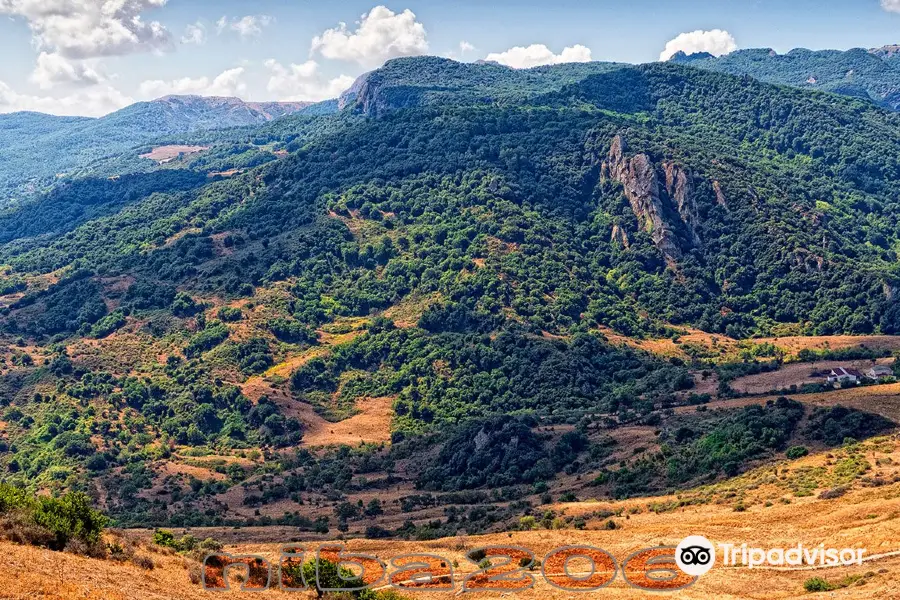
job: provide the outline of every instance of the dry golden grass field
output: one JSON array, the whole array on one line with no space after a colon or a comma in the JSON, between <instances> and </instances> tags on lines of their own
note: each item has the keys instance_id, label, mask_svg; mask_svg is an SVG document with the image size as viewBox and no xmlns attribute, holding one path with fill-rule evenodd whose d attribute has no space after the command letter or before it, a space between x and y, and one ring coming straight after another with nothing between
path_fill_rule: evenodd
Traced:
<instances>
[{"instance_id":1,"label":"dry golden grass field","mask_svg":"<svg viewBox=\"0 0 900 600\"><path fill-rule=\"evenodd\" d=\"M900 436L893 435L852 447L765 466L725 482L670 496L614 502L588 501L553 505L556 514L584 516L587 529L533 529L480 536L462 536L423 542L387 540L342 540L348 551L366 552L387 560L402 553L429 552L460 566L455 567L456 592L406 592L407 597L434 600L458 596L461 578L477 569L463 557L471 549L492 545L528 547L540 561L550 551L562 545L589 545L602 548L621 561L637 550L662 545L675 545L689 534L703 535L715 542L767 548L806 546L865 549L864 564L847 567L750 568L718 565L688 590L650 595L626 586L620 574L610 587L592 593L591 598L638 599L652 597L705 600L823 598L862 599L900 599ZM154 561L152 571L127 563L99 560L0 542L0 599L95 600L227 598L313 598L312 593L253 592L209 592L190 582L190 573L198 564L148 544L149 531L129 531L124 536L140 540L138 552ZM261 555L276 562L281 543L297 543L290 527L241 529L195 529L190 532L199 538L211 535L225 542L227 553ZM535 571L535 588L514 595L529 599L571 599L579 594L550 587ZM812 577L851 585L813 596L804 590L804 582ZM820 492L842 483L847 493L834 499L823 499ZM467 592L466 597L481 598L513 597L508 593ZM320 542L309 541L305 548L314 550ZM607 529L611 520L617 528Z\"/></svg>"},{"instance_id":2,"label":"dry golden grass field","mask_svg":"<svg viewBox=\"0 0 900 600\"><path fill-rule=\"evenodd\" d=\"M751 394L763 394L786 389L795 386L799 387L805 384L820 384L824 382L829 371L837 367L853 368L864 372L875 365L889 366L893 365L894 357L874 360L841 360L821 361L806 363L792 363L786 364L776 371L760 373L738 378L731 382L731 388L740 393Z\"/></svg>"},{"instance_id":3,"label":"dry golden grass field","mask_svg":"<svg viewBox=\"0 0 900 600\"><path fill-rule=\"evenodd\" d=\"M764 344L771 344L784 353L784 358L789 361L796 358L801 350L825 351L835 351L864 346L875 350L900 351L900 336L875 335L865 336L796 336L763 338L744 340L737 340L721 334L713 334L695 329L684 329L675 341L669 338L653 339L638 339L622 336L607 328L600 328L600 332L613 344L632 346L662 356L686 359L693 355L716 361L740 360L742 351Z\"/></svg>"}]
</instances>

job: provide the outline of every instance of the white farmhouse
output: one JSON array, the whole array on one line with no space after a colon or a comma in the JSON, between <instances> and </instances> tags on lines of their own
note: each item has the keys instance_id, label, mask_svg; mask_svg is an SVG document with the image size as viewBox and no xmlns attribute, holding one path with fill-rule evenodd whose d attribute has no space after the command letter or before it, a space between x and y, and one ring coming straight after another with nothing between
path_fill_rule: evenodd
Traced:
<instances>
[{"instance_id":1,"label":"white farmhouse","mask_svg":"<svg viewBox=\"0 0 900 600\"><path fill-rule=\"evenodd\" d=\"M840 367L837 367L831 371L827 379L828 383L836 384L853 383L859 384L863 378L862 373L856 369Z\"/></svg>"}]
</instances>

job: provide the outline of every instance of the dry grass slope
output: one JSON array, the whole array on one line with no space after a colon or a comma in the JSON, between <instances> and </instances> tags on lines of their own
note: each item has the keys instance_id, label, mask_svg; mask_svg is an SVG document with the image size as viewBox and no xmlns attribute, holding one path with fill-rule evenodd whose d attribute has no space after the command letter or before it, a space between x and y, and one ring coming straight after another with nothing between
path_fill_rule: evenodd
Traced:
<instances>
[{"instance_id":1,"label":"dry grass slope","mask_svg":"<svg viewBox=\"0 0 900 600\"><path fill-rule=\"evenodd\" d=\"M583 544L604 548L621 562L634 551L659 545L675 545L688 534L701 534L718 543L746 544L764 548L819 546L866 549L864 565L848 567L749 568L717 566L688 591L659 595L684 600L733 599L778 600L808 598L802 584L813 576L836 582L846 577L864 576L856 584L836 592L835 598L859 600L900 598L900 436L874 439L862 445L767 466L728 481L675 496L637 499L621 502L585 502L561 504L551 507L562 515L581 515L587 519L587 530L534 530L428 541L364 540L344 541L348 549L390 558L402 553L429 552L458 563L456 582L476 569L463 557L468 550L489 545L523 546L532 550L539 559L558 546ZM0 543L0 578L4 582L2 597L17 600L44 598L52 600L176 600L202 598L312 598L312 593L211 593L189 583L189 563L177 556L146 550L157 567L152 570L5 543ZM225 550L233 554L256 554L277 560L280 544L293 540L296 532L284 527L236 531L194 530L194 535L218 534L231 544ZM538 576L534 589L516 595L528 600L568 600L574 594L551 588ZM597 596L618 600L646 599L648 594L629 588L620 577ZM843 480L848 487L846 495L824 500L818 493L791 494L802 486L815 491ZM865 476L847 474L848 461L870 464ZM413 597L434 600L452 598L455 593L417 592ZM498 594L470 593L466 597L495 598ZM610 518L618 525L614 531L603 527ZM735 511L735 502L741 502L743 510ZM312 550L319 544L311 541L306 545Z\"/></svg>"}]
</instances>

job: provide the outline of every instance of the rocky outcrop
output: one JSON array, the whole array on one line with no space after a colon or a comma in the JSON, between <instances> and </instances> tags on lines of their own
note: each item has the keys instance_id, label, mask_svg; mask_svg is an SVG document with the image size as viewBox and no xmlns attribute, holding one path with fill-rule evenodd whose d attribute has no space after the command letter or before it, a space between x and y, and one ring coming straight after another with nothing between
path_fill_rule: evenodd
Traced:
<instances>
[{"instance_id":1,"label":"rocky outcrop","mask_svg":"<svg viewBox=\"0 0 900 600\"><path fill-rule=\"evenodd\" d=\"M692 179L686 171L671 161L663 163L666 189L669 197L674 201L680 216L686 226L693 245L699 246L701 242L696 229L696 216L697 212Z\"/></svg>"},{"instance_id":2,"label":"rocky outcrop","mask_svg":"<svg viewBox=\"0 0 900 600\"><path fill-rule=\"evenodd\" d=\"M614 138L608 154L601 167L601 178L616 181L621 184L641 228L649 233L654 243L670 263L678 261L683 255L683 243L678 231L684 231L686 245L699 245L701 241L696 228L696 209L691 174L673 162L664 163L661 170L662 180L656 166L647 154L640 153L628 158L625 140L619 135Z\"/></svg>"},{"instance_id":3,"label":"rocky outcrop","mask_svg":"<svg viewBox=\"0 0 900 600\"><path fill-rule=\"evenodd\" d=\"M614 224L612 230L610 241L617 242L625 248L630 248L630 241L626 233L618 224Z\"/></svg>"},{"instance_id":4,"label":"rocky outcrop","mask_svg":"<svg viewBox=\"0 0 900 600\"><path fill-rule=\"evenodd\" d=\"M727 208L727 199L722 189L721 185L719 181L713 181L713 189L715 193L716 197L716 201L719 205Z\"/></svg>"}]
</instances>

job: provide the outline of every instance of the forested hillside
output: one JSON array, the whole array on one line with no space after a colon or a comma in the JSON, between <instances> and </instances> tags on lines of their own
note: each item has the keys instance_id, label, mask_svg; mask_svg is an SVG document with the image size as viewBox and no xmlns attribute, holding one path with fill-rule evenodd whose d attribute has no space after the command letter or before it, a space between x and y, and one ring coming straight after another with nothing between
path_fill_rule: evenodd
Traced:
<instances>
[{"instance_id":1,"label":"forested hillside","mask_svg":"<svg viewBox=\"0 0 900 600\"><path fill-rule=\"evenodd\" d=\"M829 50L814 51L803 49L796 49L782 55L770 49L757 49L739 50L718 58L706 53L687 55L680 53L673 57L674 62L735 75L749 75L762 81L867 99L880 106L893 110L900 110L900 62L897 58L897 46L887 46L870 50L857 48L845 51Z\"/></svg>"},{"instance_id":2,"label":"forested hillside","mask_svg":"<svg viewBox=\"0 0 900 600\"><path fill-rule=\"evenodd\" d=\"M400 449L367 472L441 439L441 433L468 425L491 438L549 423L659 424L658 409L679 403L695 384L688 365L608 342L603 332L634 338L674 336L685 326L739 339L765 335L900 333L900 268L900 116L862 100L807 92L680 65L562 65L525 71L422 57L396 60L356 83L337 113L291 117L210 145L209 154L178 158L162 170L74 180L0 214L2 329L4 335L2 477L35 487L90 488L99 480L110 509L137 522L167 510L154 465L173 457L293 448L302 440L310 412L331 423L354 415L357 399L389 399L391 437ZM716 461L695 462L687 437L673 446L678 452L608 474L604 445L571 437L553 446L522 433L515 438L542 467L535 471L504 460L497 485L536 484L566 469L598 478L611 494L624 495L742 469L743 462L783 449L803 417L802 407L784 403L703 423L721 452ZM336 457L319 463L304 455L278 467L324 480L354 474ZM221 464L221 477L192 491L209 498L248 476L241 461ZM887 426L841 415L836 429L862 435ZM486 483L453 460L446 475L465 489ZM214 173L210 162L246 153L260 158ZM443 455L468 454L464 433ZM417 483L434 487L441 470L434 466ZM522 417L522 422L493 421L499 415Z\"/></svg>"},{"instance_id":3,"label":"forested hillside","mask_svg":"<svg viewBox=\"0 0 900 600\"><path fill-rule=\"evenodd\" d=\"M195 96L169 96L150 102L137 103L98 119L59 117L34 113L14 113L0 116L0 207L44 189L53 183L55 178L70 177L78 174L79 169L102 158L122 153L142 143L169 135L181 135L193 132L262 124L306 108L310 103L247 103L235 98L203 98Z\"/></svg>"}]
</instances>

